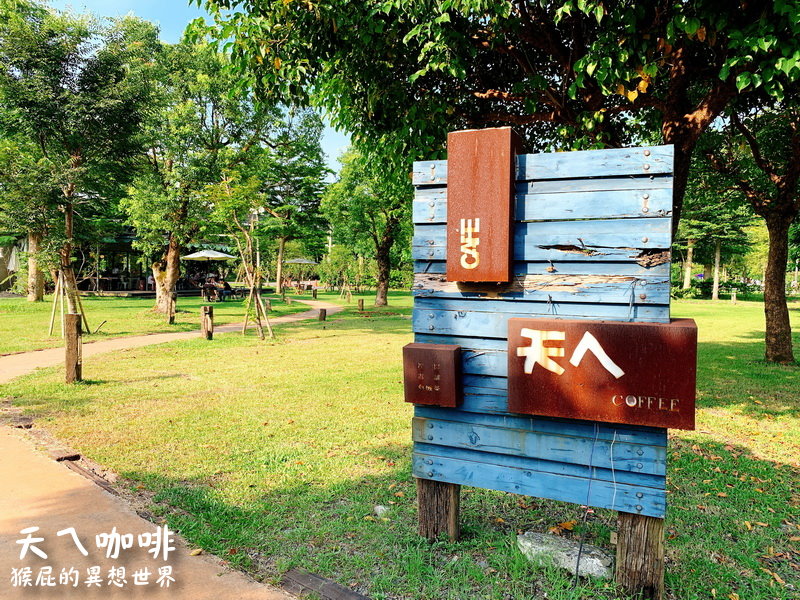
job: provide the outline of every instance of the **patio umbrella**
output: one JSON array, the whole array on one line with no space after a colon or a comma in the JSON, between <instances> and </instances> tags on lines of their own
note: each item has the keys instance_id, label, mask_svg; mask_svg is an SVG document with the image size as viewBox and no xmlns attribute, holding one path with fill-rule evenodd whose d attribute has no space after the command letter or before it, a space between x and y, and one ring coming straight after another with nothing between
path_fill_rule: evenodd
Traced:
<instances>
[{"instance_id":1,"label":"patio umbrella","mask_svg":"<svg viewBox=\"0 0 800 600\"><path fill-rule=\"evenodd\" d=\"M301 259L293 259L285 261L284 260L284 264L300 264L313 265L317 265L318 263L312 260L306 259Z\"/></svg>"},{"instance_id":2,"label":"patio umbrella","mask_svg":"<svg viewBox=\"0 0 800 600\"><path fill-rule=\"evenodd\" d=\"M212 250L203 250L183 257L181 259L186 260L201 261L205 262L221 260L228 260L237 258L237 257L224 253Z\"/></svg>"}]
</instances>

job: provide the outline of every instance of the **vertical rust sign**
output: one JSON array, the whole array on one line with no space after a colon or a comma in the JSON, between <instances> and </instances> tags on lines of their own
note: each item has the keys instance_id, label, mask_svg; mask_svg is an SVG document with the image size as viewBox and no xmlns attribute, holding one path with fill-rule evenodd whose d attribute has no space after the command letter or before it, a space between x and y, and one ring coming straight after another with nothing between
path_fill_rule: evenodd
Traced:
<instances>
[{"instance_id":1,"label":"vertical rust sign","mask_svg":"<svg viewBox=\"0 0 800 600\"><path fill-rule=\"evenodd\" d=\"M516 170L516 155L521 151L521 139L510 127L452 132L448 136L448 140L447 243L447 280L457 282L510 282L513 276L512 235Z\"/></svg>"}]
</instances>

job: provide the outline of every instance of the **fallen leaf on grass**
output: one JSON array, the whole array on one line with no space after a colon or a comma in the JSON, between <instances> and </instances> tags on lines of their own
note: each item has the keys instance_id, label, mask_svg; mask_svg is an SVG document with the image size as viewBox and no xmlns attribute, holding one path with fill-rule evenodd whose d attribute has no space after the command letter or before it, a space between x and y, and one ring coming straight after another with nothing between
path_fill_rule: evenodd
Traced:
<instances>
[{"instance_id":1,"label":"fallen leaf on grass","mask_svg":"<svg viewBox=\"0 0 800 600\"><path fill-rule=\"evenodd\" d=\"M238 549L236 548L231 548L228 550L228 554L230 555L234 555L238 553Z\"/></svg>"},{"instance_id":2,"label":"fallen leaf on grass","mask_svg":"<svg viewBox=\"0 0 800 600\"><path fill-rule=\"evenodd\" d=\"M203 553L203 551L201 548L197 548L197 549L191 551L190 554L192 556L197 556Z\"/></svg>"},{"instance_id":3,"label":"fallen leaf on grass","mask_svg":"<svg viewBox=\"0 0 800 600\"><path fill-rule=\"evenodd\" d=\"M750 531L753 529L753 528L750 522L749 521L745 521L744 523L749 532Z\"/></svg>"},{"instance_id":4,"label":"fallen leaf on grass","mask_svg":"<svg viewBox=\"0 0 800 600\"><path fill-rule=\"evenodd\" d=\"M728 597L731 600L740 600L740 599L739 595L734 592L733 592L729 594Z\"/></svg>"},{"instance_id":5,"label":"fallen leaf on grass","mask_svg":"<svg viewBox=\"0 0 800 600\"><path fill-rule=\"evenodd\" d=\"M718 495L716 496L721 497L728 497L728 494L724 492L720 492L716 494Z\"/></svg>"},{"instance_id":6,"label":"fallen leaf on grass","mask_svg":"<svg viewBox=\"0 0 800 600\"><path fill-rule=\"evenodd\" d=\"M573 520L564 522L558 524L559 527L564 529L567 530L572 531L577 523L577 521Z\"/></svg>"},{"instance_id":7,"label":"fallen leaf on grass","mask_svg":"<svg viewBox=\"0 0 800 600\"><path fill-rule=\"evenodd\" d=\"M791 541L795 542L800 541L800 536L791 536L790 538L789 536L789 541Z\"/></svg>"},{"instance_id":8,"label":"fallen leaf on grass","mask_svg":"<svg viewBox=\"0 0 800 600\"><path fill-rule=\"evenodd\" d=\"M405 497L405 493L401 491L402 492L395 492L394 495L396 497L401 498Z\"/></svg>"}]
</instances>

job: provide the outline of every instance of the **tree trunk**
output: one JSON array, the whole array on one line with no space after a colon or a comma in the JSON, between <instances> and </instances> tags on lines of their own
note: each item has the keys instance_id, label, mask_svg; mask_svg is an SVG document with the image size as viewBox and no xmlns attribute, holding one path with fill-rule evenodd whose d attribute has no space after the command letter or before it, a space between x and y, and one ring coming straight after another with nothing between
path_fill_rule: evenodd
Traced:
<instances>
[{"instance_id":1,"label":"tree trunk","mask_svg":"<svg viewBox=\"0 0 800 600\"><path fill-rule=\"evenodd\" d=\"M389 248L380 248L377 254L377 265L378 269L376 290L375 307L388 306L388 293L391 268L390 253Z\"/></svg>"},{"instance_id":2,"label":"tree trunk","mask_svg":"<svg viewBox=\"0 0 800 600\"><path fill-rule=\"evenodd\" d=\"M769 237L769 248L764 283L764 307L766 320L765 343L765 361L785 364L794 362L791 327L785 289L788 257L788 233L792 218L781 215L765 218Z\"/></svg>"},{"instance_id":3,"label":"tree trunk","mask_svg":"<svg viewBox=\"0 0 800 600\"><path fill-rule=\"evenodd\" d=\"M716 239L715 245L714 268L713 273L713 277L712 300L719 300L720 265L721 259L721 241Z\"/></svg>"},{"instance_id":4,"label":"tree trunk","mask_svg":"<svg viewBox=\"0 0 800 600\"><path fill-rule=\"evenodd\" d=\"M61 271L63 276L62 283L67 304L67 313L80 314L80 310L77 298L78 293L76 280L72 265L72 246L73 234L74 208L71 198L71 193L67 192L65 195L67 199L63 207L63 211L65 216L65 236L66 240L61 249L60 255L61 263Z\"/></svg>"},{"instance_id":5,"label":"tree trunk","mask_svg":"<svg viewBox=\"0 0 800 600\"><path fill-rule=\"evenodd\" d=\"M695 240L689 239L687 242L687 250L686 259L684 263L684 278L682 288L685 290L690 289L691 285L693 264L693 255Z\"/></svg>"},{"instance_id":6,"label":"tree trunk","mask_svg":"<svg viewBox=\"0 0 800 600\"><path fill-rule=\"evenodd\" d=\"M153 276L155 281L156 301L154 309L157 312L165 315L169 314L172 308L172 293L176 291L176 285L180 272L180 255L182 247L174 234L170 234L169 244L161 260L153 263L152 268Z\"/></svg>"},{"instance_id":7,"label":"tree trunk","mask_svg":"<svg viewBox=\"0 0 800 600\"><path fill-rule=\"evenodd\" d=\"M393 216L388 218L381 237L376 246L376 256L378 271L375 306L388 306L388 294L391 271L391 250L396 238L397 231L399 226L399 218Z\"/></svg>"},{"instance_id":8,"label":"tree trunk","mask_svg":"<svg viewBox=\"0 0 800 600\"><path fill-rule=\"evenodd\" d=\"M713 279L713 265L709 264L704 264L703 267L703 280L705 281L709 281Z\"/></svg>"},{"instance_id":9,"label":"tree trunk","mask_svg":"<svg viewBox=\"0 0 800 600\"><path fill-rule=\"evenodd\" d=\"M276 292L279 296L283 294L283 262L286 242L286 238L282 237L278 241L278 252L276 270Z\"/></svg>"},{"instance_id":10,"label":"tree trunk","mask_svg":"<svg viewBox=\"0 0 800 600\"><path fill-rule=\"evenodd\" d=\"M41 247L42 233L28 233L28 270L27 301L34 302L42 301L44 297L44 281L43 274L39 265L39 254Z\"/></svg>"}]
</instances>

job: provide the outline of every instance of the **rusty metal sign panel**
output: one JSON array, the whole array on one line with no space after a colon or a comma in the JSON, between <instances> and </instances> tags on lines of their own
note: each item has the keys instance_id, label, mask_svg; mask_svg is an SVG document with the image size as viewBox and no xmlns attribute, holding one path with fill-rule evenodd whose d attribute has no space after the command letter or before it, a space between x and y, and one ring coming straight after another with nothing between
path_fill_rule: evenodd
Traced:
<instances>
[{"instance_id":1,"label":"rusty metal sign panel","mask_svg":"<svg viewBox=\"0 0 800 600\"><path fill-rule=\"evenodd\" d=\"M697 330L693 319L679 319L667 324L576 320L511 318L509 322L508 351L508 411L517 413L669 428L695 429L696 352Z\"/></svg>"},{"instance_id":2,"label":"rusty metal sign panel","mask_svg":"<svg viewBox=\"0 0 800 600\"><path fill-rule=\"evenodd\" d=\"M513 277L512 234L517 153L521 150L521 138L510 128L493 128L489 129L452 132L448 136L447 245L447 280L459 282L509 282Z\"/></svg>"},{"instance_id":3,"label":"rusty metal sign panel","mask_svg":"<svg viewBox=\"0 0 800 600\"><path fill-rule=\"evenodd\" d=\"M405 400L415 404L455 408L461 404L462 395L461 376L461 347L456 345L411 343L403 347Z\"/></svg>"}]
</instances>

